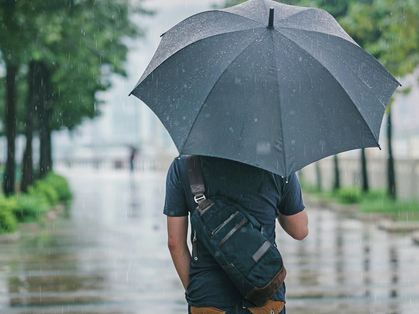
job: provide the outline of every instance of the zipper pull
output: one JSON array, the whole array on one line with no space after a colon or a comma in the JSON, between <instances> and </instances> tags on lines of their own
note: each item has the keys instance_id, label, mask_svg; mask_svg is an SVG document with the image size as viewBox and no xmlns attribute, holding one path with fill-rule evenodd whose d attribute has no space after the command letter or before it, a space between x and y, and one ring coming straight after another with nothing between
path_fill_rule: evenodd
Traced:
<instances>
[{"instance_id":1,"label":"zipper pull","mask_svg":"<svg viewBox=\"0 0 419 314\"><path fill-rule=\"evenodd\" d=\"M194 232L192 244L193 248L192 246L192 256L194 261L197 261L198 260L197 253L197 239L196 232L194 229Z\"/></svg>"}]
</instances>

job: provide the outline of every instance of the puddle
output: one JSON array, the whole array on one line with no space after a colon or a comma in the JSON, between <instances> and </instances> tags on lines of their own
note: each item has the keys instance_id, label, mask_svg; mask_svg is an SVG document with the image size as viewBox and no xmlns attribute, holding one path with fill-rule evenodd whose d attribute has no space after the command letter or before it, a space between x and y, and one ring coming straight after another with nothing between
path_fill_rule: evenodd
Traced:
<instances>
[{"instance_id":1,"label":"puddle","mask_svg":"<svg viewBox=\"0 0 419 314\"><path fill-rule=\"evenodd\" d=\"M158 313L186 313L186 306L182 288L171 261L166 242L166 220L162 212L165 174L138 174L134 177L121 172L105 173L74 172L62 173L68 177L76 197L69 215L42 229L25 233L17 243L0 243L0 313L7 313ZM377 229L373 224L365 224L355 220L338 218L332 211L307 208L310 221L310 235L303 241L296 241L285 235L281 229L277 230L277 242L287 266L287 307L290 313L305 314L351 314L360 313L415 314L419 311L419 247L413 245L410 237L387 233Z\"/></svg>"}]
</instances>

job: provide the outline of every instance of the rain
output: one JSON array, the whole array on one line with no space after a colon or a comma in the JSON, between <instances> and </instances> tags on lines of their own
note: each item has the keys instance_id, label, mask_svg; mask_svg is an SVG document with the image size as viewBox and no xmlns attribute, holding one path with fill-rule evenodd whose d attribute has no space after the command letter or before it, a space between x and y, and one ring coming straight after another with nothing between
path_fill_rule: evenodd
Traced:
<instances>
[{"instance_id":1,"label":"rain","mask_svg":"<svg viewBox=\"0 0 419 314\"><path fill-rule=\"evenodd\" d=\"M279 252L287 275L261 308L272 313L284 314L281 301L289 314L351 314L360 313L419 314L419 47L419 4L414 1L372 0L180 0L62 1L48 2L35 0L0 2L0 314L47 313L122 314L191 313L207 306L231 313L252 313L257 303L242 291L230 269L241 269L240 258L253 244L234 237L256 231L266 241L251 252L249 260L259 266L272 251ZM187 283L178 262L169 223L187 217L181 232L188 250ZM196 193L185 155L200 155L205 192ZM199 215L191 207L200 209L210 233L220 250L211 255L193 218ZM287 228L286 220L304 212L308 217L308 232ZM168 205L174 185L183 198L184 209ZM271 268L257 274L255 281L264 281ZM199 294L209 291L218 297L207 300ZM234 206L217 212L218 203ZM249 270L248 279L257 269L256 265ZM197 284L197 273L205 284ZM223 199L230 192L232 199Z\"/></svg>"}]
</instances>

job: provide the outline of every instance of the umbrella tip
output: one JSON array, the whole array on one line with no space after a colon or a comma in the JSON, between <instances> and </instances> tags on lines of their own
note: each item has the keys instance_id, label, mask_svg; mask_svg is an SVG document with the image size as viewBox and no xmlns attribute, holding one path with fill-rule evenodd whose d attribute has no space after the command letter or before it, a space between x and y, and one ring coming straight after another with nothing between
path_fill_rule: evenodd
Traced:
<instances>
[{"instance_id":1,"label":"umbrella tip","mask_svg":"<svg viewBox=\"0 0 419 314\"><path fill-rule=\"evenodd\" d=\"M273 29L274 27L274 8L271 7L270 9L269 16L269 20L268 27L269 29Z\"/></svg>"}]
</instances>

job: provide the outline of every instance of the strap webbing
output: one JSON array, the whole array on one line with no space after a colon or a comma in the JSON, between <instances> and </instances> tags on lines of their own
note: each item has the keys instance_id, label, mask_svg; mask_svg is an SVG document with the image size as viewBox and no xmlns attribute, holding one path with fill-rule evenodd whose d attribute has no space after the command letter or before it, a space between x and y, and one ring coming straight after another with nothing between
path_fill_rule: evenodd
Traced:
<instances>
[{"instance_id":1,"label":"strap webbing","mask_svg":"<svg viewBox=\"0 0 419 314\"><path fill-rule=\"evenodd\" d=\"M190 185L192 194L195 196L202 196L205 192L205 187L202 174L199 158L197 155L187 155L187 168Z\"/></svg>"},{"instance_id":2,"label":"strap webbing","mask_svg":"<svg viewBox=\"0 0 419 314\"><path fill-rule=\"evenodd\" d=\"M198 204L198 208L202 215L213 203L205 197L204 192L205 194L205 189L199 157L196 155L187 155L186 159L188 176L190 184L191 191L194 196L194 201Z\"/></svg>"}]
</instances>

